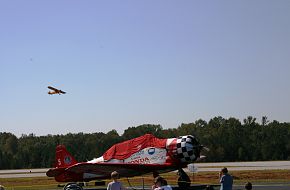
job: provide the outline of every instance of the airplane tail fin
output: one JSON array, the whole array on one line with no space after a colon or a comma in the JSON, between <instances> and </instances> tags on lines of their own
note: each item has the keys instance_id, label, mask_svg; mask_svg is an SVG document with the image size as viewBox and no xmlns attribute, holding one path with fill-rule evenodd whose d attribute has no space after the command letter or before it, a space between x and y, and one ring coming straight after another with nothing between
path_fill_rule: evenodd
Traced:
<instances>
[{"instance_id":1,"label":"airplane tail fin","mask_svg":"<svg viewBox=\"0 0 290 190\"><path fill-rule=\"evenodd\" d=\"M57 168L61 168L68 167L77 163L77 162L73 156L69 153L64 145L58 145L56 148L56 158L55 167Z\"/></svg>"}]
</instances>

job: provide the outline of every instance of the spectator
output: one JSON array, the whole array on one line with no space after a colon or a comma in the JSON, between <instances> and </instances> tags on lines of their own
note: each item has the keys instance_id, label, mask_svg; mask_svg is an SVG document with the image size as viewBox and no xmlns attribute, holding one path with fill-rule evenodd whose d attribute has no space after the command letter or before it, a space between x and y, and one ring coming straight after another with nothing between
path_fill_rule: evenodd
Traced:
<instances>
[{"instance_id":1,"label":"spectator","mask_svg":"<svg viewBox=\"0 0 290 190\"><path fill-rule=\"evenodd\" d=\"M115 171L111 173L111 178L114 180L108 184L107 189L108 190L123 190L127 189L123 187L122 183L118 181L119 177L119 173L116 171Z\"/></svg>"},{"instance_id":2,"label":"spectator","mask_svg":"<svg viewBox=\"0 0 290 190\"><path fill-rule=\"evenodd\" d=\"M155 187L152 187L152 190L172 190L171 186L167 184L167 181L163 178L159 176L155 178Z\"/></svg>"},{"instance_id":3,"label":"spectator","mask_svg":"<svg viewBox=\"0 0 290 190\"><path fill-rule=\"evenodd\" d=\"M221 187L220 186L220 190L232 190L233 181L233 177L232 176L228 174L228 171L226 167L222 169L219 174Z\"/></svg>"},{"instance_id":4,"label":"spectator","mask_svg":"<svg viewBox=\"0 0 290 190\"><path fill-rule=\"evenodd\" d=\"M153 190L158 187L156 185L155 183L155 179L159 176L159 173L155 171L153 173L154 182L153 180L153 186L152 184L151 189Z\"/></svg>"}]
</instances>

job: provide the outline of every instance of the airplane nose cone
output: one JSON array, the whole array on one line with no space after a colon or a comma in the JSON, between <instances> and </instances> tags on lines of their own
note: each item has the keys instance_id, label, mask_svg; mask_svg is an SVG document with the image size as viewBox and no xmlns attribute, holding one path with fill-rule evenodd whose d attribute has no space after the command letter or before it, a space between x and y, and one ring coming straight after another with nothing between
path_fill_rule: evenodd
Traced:
<instances>
[{"instance_id":1,"label":"airplane nose cone","mask_svg":"<svg viewBox=\"0 0 290 190\"><path fill-rule=\"evenodd\" d=\"M200 156L200 152L202 148L202 147L197 140L193 135L189 135L185 136L181 136L177 138L173 141L174 145L173 147L171 144L173 155L182 162L185 163L189 163L197 160Z\"/></svg>"},{"instance_id":2,"label":"airplane nose cone","mask_svg":"<svg viewBox=\"0 0 290 190\"><path fill-rule=\"evenodd\" d=\"M181 162L192 162L196 160L199 156L199 152L200 152L199 148L199 144L194 136L190 135L186 136L183 136L178 138L177 143L177 156L180 158Z\"/></svg>"}]
</instances>

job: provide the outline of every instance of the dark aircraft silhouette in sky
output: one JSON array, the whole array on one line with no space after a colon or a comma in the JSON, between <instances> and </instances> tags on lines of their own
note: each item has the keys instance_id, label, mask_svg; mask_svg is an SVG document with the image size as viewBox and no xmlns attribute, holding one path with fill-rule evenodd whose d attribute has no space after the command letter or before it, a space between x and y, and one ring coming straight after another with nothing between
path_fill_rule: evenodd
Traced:
<instances>
[{"instance_id":1,"label":"dark aircraft silhouette in sky","mask_svg":"<svg viewBox=\"0 0 290 190\"><path fill-rule=\"evenodd\" d=\"M59 89L53 88L55 87L48 86L49 89L53 91L48 91L48 92L49 95L58 94L60 95L63 94L67 93Z\"/></svg>"}]
</instances>

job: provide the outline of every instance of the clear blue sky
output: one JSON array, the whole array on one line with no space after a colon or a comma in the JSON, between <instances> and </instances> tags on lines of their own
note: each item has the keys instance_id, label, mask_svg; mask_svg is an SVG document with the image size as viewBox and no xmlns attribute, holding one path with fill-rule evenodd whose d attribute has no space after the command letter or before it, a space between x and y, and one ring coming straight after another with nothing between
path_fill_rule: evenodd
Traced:
<instances>
[{"instance_id":1,"label":"clear blue sky","mask_svg":"<svg viewBox=\"0 0 290 190\"><path fill-rule=\"evenodd\" d=\"M281 122L290 122L290 0L279 0L195 1L191 0L177 1L154 0L142 1L101 1L91 0L85 1L69 0L63 1L53 0L41 1L37 0L7 1L2 0L0 4L0 90L1 94L0 109L0 132L10 132L18 136L31 133L38 135L76 133L107 132L115 128L120 134L129 127L145 124L160 124L164 128L176 128L182 123L193 122L200 118L207 121L216 116L235 117L241 120L250 115L256 117L259 122L262 116L267 116L269 120L277 120ZM48 85L54 86L68 93L64 95L48 96Z\"/></svg>"}]
</instances>

